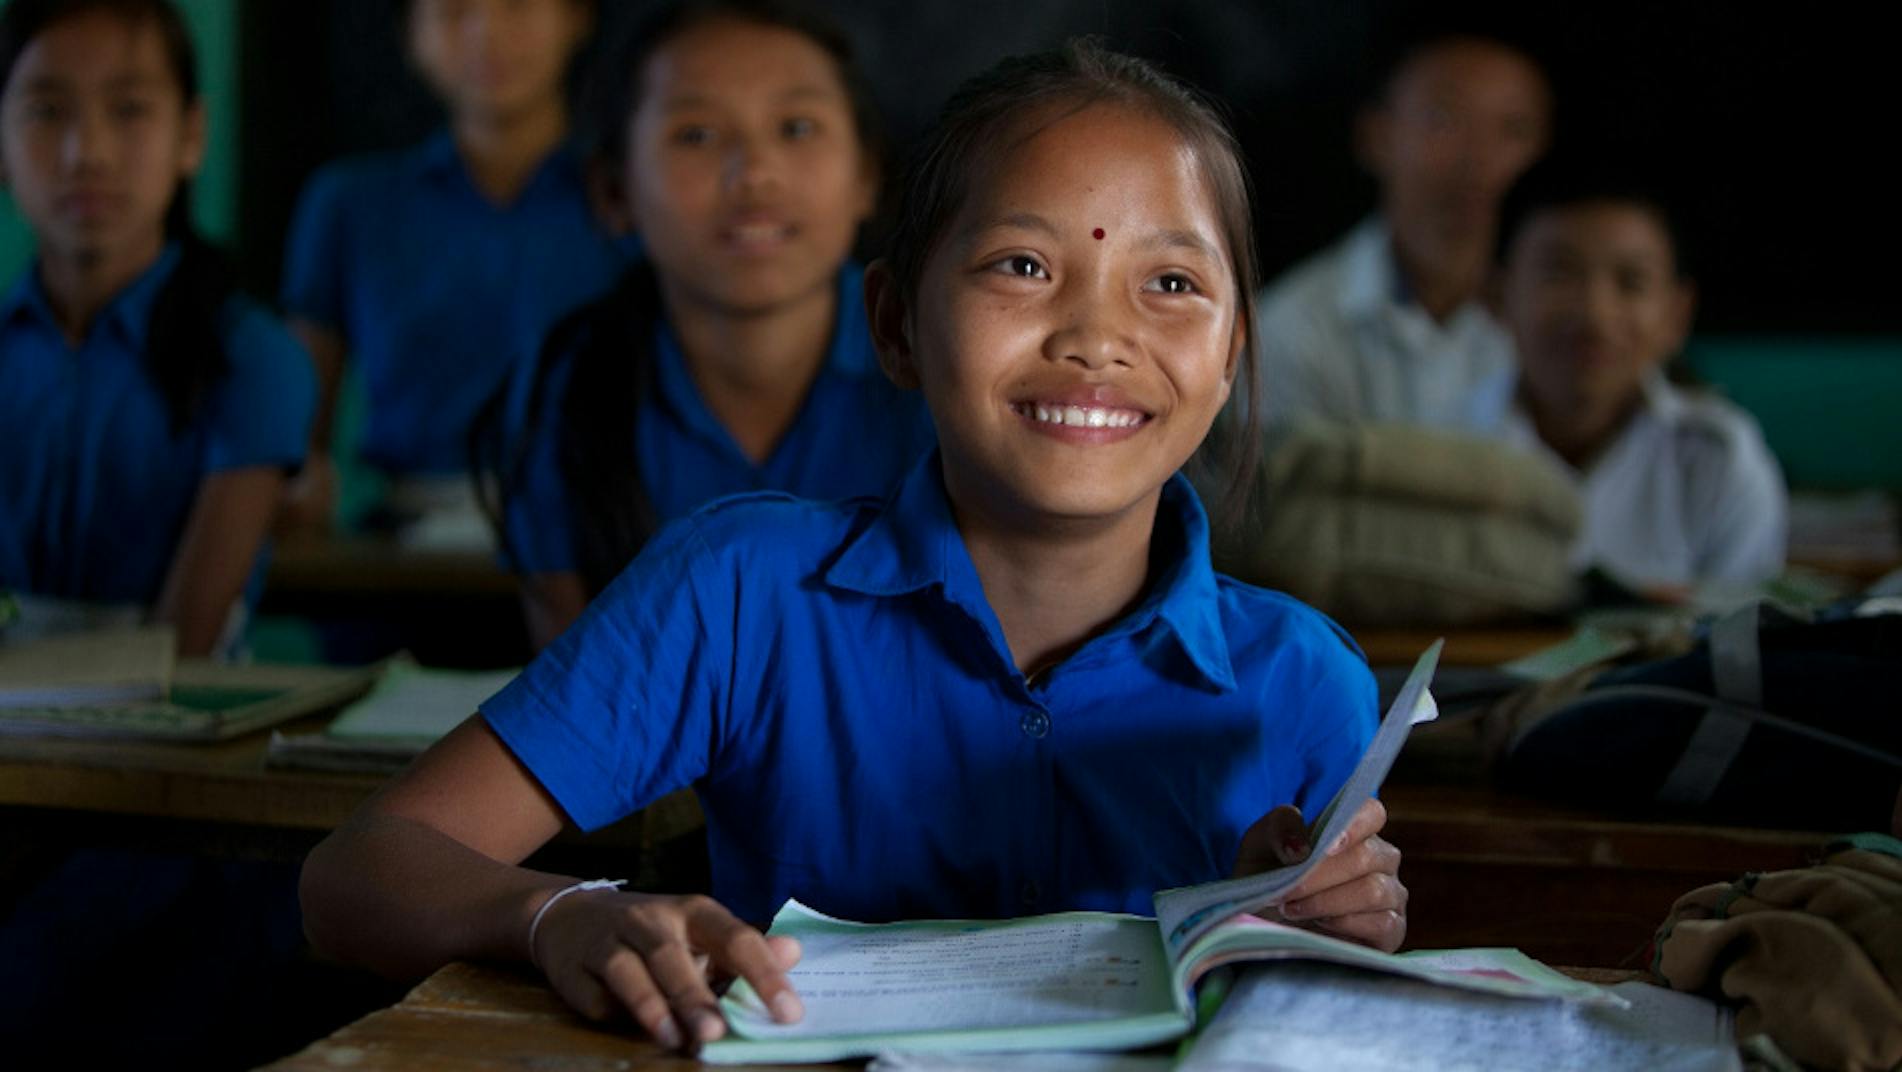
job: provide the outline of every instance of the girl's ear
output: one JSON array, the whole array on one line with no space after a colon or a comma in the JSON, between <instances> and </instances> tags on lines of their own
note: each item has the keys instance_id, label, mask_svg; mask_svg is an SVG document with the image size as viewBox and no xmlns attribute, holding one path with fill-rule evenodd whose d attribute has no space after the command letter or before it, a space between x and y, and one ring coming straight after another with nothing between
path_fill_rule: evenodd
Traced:
<instances>
[{"instance_id":1,"label":"girl's ear","mask_svg":"<svg viewBox=\"0 0 1902 1072\"><path fill-rule=\"evenodd\" d=\"M879 193L883 178L880 164L872 154L862 149L856 195L855 215L858 222L862 225L871 219L877 210Z\"/></svg>"},{"instance_id":2,"label":"girl's ear","mask_svg":"<svg viewBox=\"0 0 1902 1072\"><path fill-rule=\"evenodd\" d=\"M1232 331L1229 351L1223 374L1223 403L1227 401L1237 377L1242 361L1246 358L1254 320L1253 310L1248 300L1244 299L1239 308Z\"/></svg>"},{"instance_id":3,"label":"girl's ear","mask_svg":"<svg viewBox=\"0 0 1902 1072\"><path fill-rule=\"evenodd\" d=\"M208 145L208 120L205 106L202 98L187 104L182 117L179 148L179 176L181 180L194 178L202 166Z\"/></svg>"},{"instance_id":4,"label":"girl's ear","mask_svg":"<svg viewBox=\"0 0 1902 1072\"><path fill-rule=\"evenodd\" d=\"M909 334L908 312L888 260L880 259L869 264L864 274L863 287L871 337L882 369L893 383L904 389L917 389L920 384Z\"/></svg>"},{"instance_id":5,"label":"girl's ear","mask_svg":"<svg viewBox=\"0 0 1902 1072\"><path fill-rule=\"evenodd\" d=\"M624 187L624 182L613 168L598 161L590 163L586 170L586 190L590 206L595 216L608 231L617 236L627 235L637 230L631 211L631 199Z\"/></svg>"},{"instance_id":6,"label":"girl's ear","mask_svg":"<svg viewBox=\"0 0 1902 1072\"><path fill-rule=\"evenodd\" d=\"M1378 180L1384 180L1390 169L1391 159L1392 119L1386 103L1382 102L1363 107L1355 116L1353 139L1356 159L1363 169Z\"/></svg>"}]
</instances>

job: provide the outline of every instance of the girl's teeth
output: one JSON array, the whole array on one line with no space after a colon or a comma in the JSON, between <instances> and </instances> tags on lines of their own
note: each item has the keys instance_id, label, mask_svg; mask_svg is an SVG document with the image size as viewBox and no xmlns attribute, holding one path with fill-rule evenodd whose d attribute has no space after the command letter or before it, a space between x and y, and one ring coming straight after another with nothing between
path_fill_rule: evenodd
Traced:
<instances>
[{"instance_id":1,"label":"girl's teeth","mask_svg":"<svg viewBox=\"0 0 1902 1072\"><path fill-rule=\"evenodd\" d=\"M1121 428L1133 426L1141 421L1140 414L1128 410L1035 404L1024 404L1019 411L1043 423L1059 424L1072 427L1105 428Z\"/></svg>"}]
</instances>

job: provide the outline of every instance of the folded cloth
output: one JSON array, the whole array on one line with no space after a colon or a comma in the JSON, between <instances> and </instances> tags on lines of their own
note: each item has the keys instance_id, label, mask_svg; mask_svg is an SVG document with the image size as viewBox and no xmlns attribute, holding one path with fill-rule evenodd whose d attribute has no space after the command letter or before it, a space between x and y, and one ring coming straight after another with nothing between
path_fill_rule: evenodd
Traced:
<instances>
[{"instance_id":1,"label":"folded cloth","mask_svg":"<svg viewBox=\"0 0 1902 1072\"><path fill-rule=\"evenodd\" d=\"M1244 580L1282 589L1355 626L1466 625L1563 612L1578 595L1569 555L1581 522L1577 491L1551 463L1503 444L1428 429L1396 425L1342 425L1308 420L1277 429L1265 439L1249 488L1245 525L1217 527L1213 547L1219 568ZM1228 497L1223 473L1205 472L1198 484L1206 498L1219 503Z\"/></svg>"},{"instance_id":2,"label":"folded cloth","mask_svg":"<svg viewBox=\"0 0 1902 1072\"><path fill-rule=\"evenodd\" d=\"M1819 866L1743 876L1740 880L1702 887L1680 898L1657 933L1653 972L1678 990L1719 994L1738 1004L1737 1037L1767 1034L1786 1055L1809 1066L1861 1072L1902 1068L1902 841L1866 833L1831 845Z\"/></svg>"}]
</instances>

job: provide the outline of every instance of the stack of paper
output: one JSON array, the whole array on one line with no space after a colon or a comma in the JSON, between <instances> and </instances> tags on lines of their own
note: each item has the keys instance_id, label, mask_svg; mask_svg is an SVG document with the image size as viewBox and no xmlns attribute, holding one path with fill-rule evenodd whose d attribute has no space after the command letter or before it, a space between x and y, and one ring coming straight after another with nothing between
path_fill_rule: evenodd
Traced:
<instances>
[{"instance_id":1,"label":"stack of paper","mask_svg":"<svg viewBox=\"0 0 1902 1072\"><path fill-rule=\"evenodd\" d=\"M63 635L14 647L0 647L0 709L29 709L88 706L164 699L174 668L175 633L168 625Z\"/></svg>"},{"instance_id":2,"label":"stack of paper","mask_svg":"<svg viewBox=\"0 0 1902 1072\"><path fill-rule=\"evenodd\" d=\"M370 693L344 710L325 732L304 734L274 734L268 753L274 764L317 769L381 772L398 769L477 710L478 706L505 686L519 671L514 669L478 672L424 668L405 660L392 661Z\"/></svg>"}]
</instances>

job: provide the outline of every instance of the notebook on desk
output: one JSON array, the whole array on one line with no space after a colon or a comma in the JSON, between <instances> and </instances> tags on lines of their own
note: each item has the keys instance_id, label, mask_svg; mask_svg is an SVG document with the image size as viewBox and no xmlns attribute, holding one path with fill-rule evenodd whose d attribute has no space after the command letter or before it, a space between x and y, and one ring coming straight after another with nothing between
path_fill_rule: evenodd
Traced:
<instances>
[{"instance_id":1,"label":"notebook on desk","mask_svg":"<svg viewBox=\"0 0 1902 1072\"><path fill-rule=\"evenodd\" d=\"M470 671L420 667L403 657L389 662L375 688L343 711L322 733L273 734L267 755L271 764L309 769L378 773L396 771L461 722L510 681L520 670Z\"/></svg>"},{"instance_id":2,"label":"notebook on desk","mask_svg":"<svg viewBox=\"0 0 1902 1072\"><path fill-rule=\"evenodd\" d=\"M174 670L175 631L169 626L145 626L61 635L14 646L0 646L0 710L10 711L91 706L161 700L166 695Z\"/></svg>"},{"instance_id":3,"label":"notebook on desk","mask_svg":"<svg viewBox=\"0 0 1902 1072\"><path fill-rule=\"evenodd\" d=\"M0 734L176 741L214 741L232 738L348 702L369 688L379 668L272 665L227 665L204 660L179 660L163 697L117 702L0 706Z\"/></svg>"}]
</instances>

